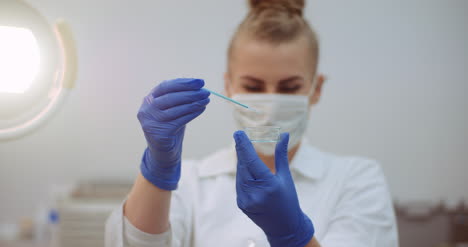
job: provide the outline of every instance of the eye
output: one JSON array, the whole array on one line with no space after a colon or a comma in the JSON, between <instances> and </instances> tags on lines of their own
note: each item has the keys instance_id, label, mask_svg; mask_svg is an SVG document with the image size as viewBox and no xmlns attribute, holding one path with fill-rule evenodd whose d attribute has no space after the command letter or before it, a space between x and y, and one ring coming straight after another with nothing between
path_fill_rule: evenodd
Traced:
<instances>
[{"instance_id":1,"label":"eye","mask_svg":"<svg viewBox=\"0 0 468 247\"><path fill-rule=\"evenodd\" d=\"M282 86L277 90L281 93L294 93L298 91L302 88L302 85L296 84L294 85Z\"/></svg>"},{"instance_id":2,"label":"eye","mask_svg":"<svg viewBox=\"0 0 468 247\"><path fill-rule=\"evenodd\" d=\"M259 85L244 84L243 87L247 92L259 92L263 91L263 87Z\"/></svg>"}]
</instances>

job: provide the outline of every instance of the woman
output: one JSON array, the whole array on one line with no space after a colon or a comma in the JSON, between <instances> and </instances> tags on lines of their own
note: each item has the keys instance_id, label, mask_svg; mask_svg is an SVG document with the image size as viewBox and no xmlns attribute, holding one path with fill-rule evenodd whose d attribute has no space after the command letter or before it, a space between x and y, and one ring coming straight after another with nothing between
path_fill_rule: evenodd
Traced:
<instances>
[{"instance_id":1,"label":"woman","mask_svg":"<svg viewBox=\"0 0 468 247\"><path fill-rule=\"evenodd\" d=\"M250 11L232 38L228 53L228 67L225 76L225 89L228 95L244 103L261 109L261 114L253 114L238 108L234 108L234 116L239 127L269 125L280 126L284 132L274 151L260 149L256 151L243 131L234 132L236 147L223 149L199 161L181 161L182 144L186 124L201 114L209 102L209 92L203 89L204 81L199 79L178 79L161 82L145 99L138 114L148 145L141 162L141 171L124 205L113 213L107 223L106 246L204 246L323 246L327 247L346 246L397 246L397 234L392 204L384 177L378 164L368 159L335 156L315 149L303 139L310 108L319 101L324 77L316 72L319 52L316 35L302 16L304 0L250 0Z\"/></svg>"}]
</instances>

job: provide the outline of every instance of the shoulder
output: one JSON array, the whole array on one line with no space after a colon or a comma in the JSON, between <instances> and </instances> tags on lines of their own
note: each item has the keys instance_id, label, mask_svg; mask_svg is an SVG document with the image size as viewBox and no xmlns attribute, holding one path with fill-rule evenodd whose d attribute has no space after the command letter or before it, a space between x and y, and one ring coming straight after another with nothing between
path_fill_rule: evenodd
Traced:
<instances>
[{"instance_id":1,"label":"shoulder","mask_svg":"<svg viewBox=\"0 0 468 247\"><path fill-rule=\"evenodd\" d=\"M390 191L380 164L376 160L364 157L356 156L341 156L320 151L318 151L322 157L325 172L322 181L324 186L326 186L336 194L339 204L348 205L354 204L354 206L363 209L367 206L370 201L375 208L378 204L381 209L386 208L384 211L391 212L391 196Z\"/></svg>"},{"instance_id":2,"label":"shoulder","mask_svg":"<svg viewBox=\"0 0 468 247\"><path fill-rule=\"evenodd\" d=\"M308 177L313 178L321 185L340 193L350 189L371 189L374 185L382 189L387 190L387 184L380 164L376 160L359 156L342 156L323 151L310 145L305 145L296 164L294 164L297 171Z\"/></svg>"},{"instance_id":3,"label":"shoulder","mask_svg":"<svg viewBox=\"0 0 468 247\"><path fill-rule=\"evenodd\" d=\"M378 161L369 158L356 156L337 156L335 160L337 168L342 168L348 178L358 178L373 177L377 176L379 177L383 177L383 173L380 165Z\"/></svg>"},{"instance_id":4,"label":"shoulder","mask_svg":"<svg viewBox=\"0 0 468 247\"><path fill-rule=\"evenodd\" d=\"M324 181L347 181L348 179L359 180L374 176L383 177L383 175L380 164L375 160L363 157L355 156L342 156L323 151L304 142L304 146L300 148L292 162L292 168L308 177L315 178Z\"/></svg>"},{"instance_id":5,"label":"shoulder","mask_svg":"<svg viewBox=\"0 0 468 247\"><path fill-rule=\"evenodd\" d=\"M364 157L356 156L341 156L320 151L317 151L321 153L326 172L325 171L324 181L327 181L326 184L334 184L337 193L342 200L349 202L356 202L361 206L367 202L371 201L374 203L378 201L384 207L388 207L391 203L391 196L381 165L376 160Z\"/></svg>"},{"instance_id":6,"label":"shoulder","mask_svg":"<svg viewBox=\"0 0 468 247\"><path fill-rule=\"evenodd\" d=\"M353 156L349 157L340 157L344 165L346 173L346 183L348 187L352 187L359 188L359 187L374 188L379 187L386 191L387 191L387 186L384 174L381 167L380 163L373 159L362 157Z\"/></svg>"},{"instance_id":7,"label":"shoulder","mask_svg":"<svg viewBox=\"0 0 468 247\"><path fill-rule=\"evenodd\" d=\"M354 181L368 180L378 178L382 178L384 177L380 163L374 159L369 158L360 156L342 156L322 151L314 148L316 153L320 156L323 161L327 171L325 172L329 175L333 176L338 174L344 178L353 180Z\"/></svg>"},{"instance_id":8,"label":"shoulder","mask_svg":"<svg viewBox=\"0 0 468 247\"><path fill-rule=\"evenodd\" d=\"M326 244L341 238L344 236L350 239L366 239L370 236L369 231L373 238L366 241L373 241L376 246L396 246L397 238L396 224L391 195L389 190L380 164L376 160L364 157L356 156L341 156L314 149L315 154L322 160L325 172L322 179L324 191L328 194L330 214L325 221L328 226L323 239L322 243ZM363 231L349 231L349 229L360 229ZM347 226L347 229L342 228L343 224Z\"/></svg>"}]
</instances>

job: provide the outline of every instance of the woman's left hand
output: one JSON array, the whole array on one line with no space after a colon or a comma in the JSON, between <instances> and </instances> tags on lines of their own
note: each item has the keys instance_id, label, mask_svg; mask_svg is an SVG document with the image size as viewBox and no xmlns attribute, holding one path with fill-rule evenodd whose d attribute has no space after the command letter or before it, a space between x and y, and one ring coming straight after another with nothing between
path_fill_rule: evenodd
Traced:
<instances>
[{"instance_id":1,"label":"woman's left hand","mask_svg":"<svg viewBox=\"0 0 468 247\"><path fill-rule=\"evenodd\" d=\"M300 207L294 183L289 169L288 154L288 147L289 133L282 133L281 139L276 146L275 155L275 164L276 174L273 174L258 156L251 142L243 131L236 131L234 136L238 161L237 166L236 188L237 194L237 203L239 208L264 231L271 246L305 246L312 238L314 234L314 228L312 222L302 211Z\"/></svg>"}]
</instances>

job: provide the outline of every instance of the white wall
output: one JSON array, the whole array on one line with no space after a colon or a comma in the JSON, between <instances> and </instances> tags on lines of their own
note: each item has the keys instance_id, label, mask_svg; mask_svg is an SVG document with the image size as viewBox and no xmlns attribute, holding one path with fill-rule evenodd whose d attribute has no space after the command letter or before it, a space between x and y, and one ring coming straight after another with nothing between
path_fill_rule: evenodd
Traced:
<instances>
[{"instance_id":1,"label":"white wall","mask_svg":"<svg viewBox=\"0 0 468 247\"><path fill-rule=\"evenodd\" d=\"M306 15L319 33L322 45L321 70L329 76L320 105L313 110L309 136L313 144L327 151L373 157L382 163L394 197L403 200L434 200L445 199L454 202L467 197L468 151L465 143L468 138L468 80L468 1L460 0L339 1L315 0L308 3ZM149 1L83 0L77 1L29 0L52 21L58 17L65 17L72 26L79 48L79 77L76 88L61 110L47 125L28 136L17 140L0 143L0 221L15 221L19 216L31 215L33 210L52 184L66 183L81 178L135 178L145 142L135 115L143 97L157 82L164 79L185 76L205 78L210 89L222 91L222 76L224 71L226 46L233 31L246 12L244 1L213 0L195 1ZM206 113L188 126L184 152L185 157L196 158L208 154L217 148L231 143L234 129L228 106L214 98Z\"/></svg>"}]
</instances>

